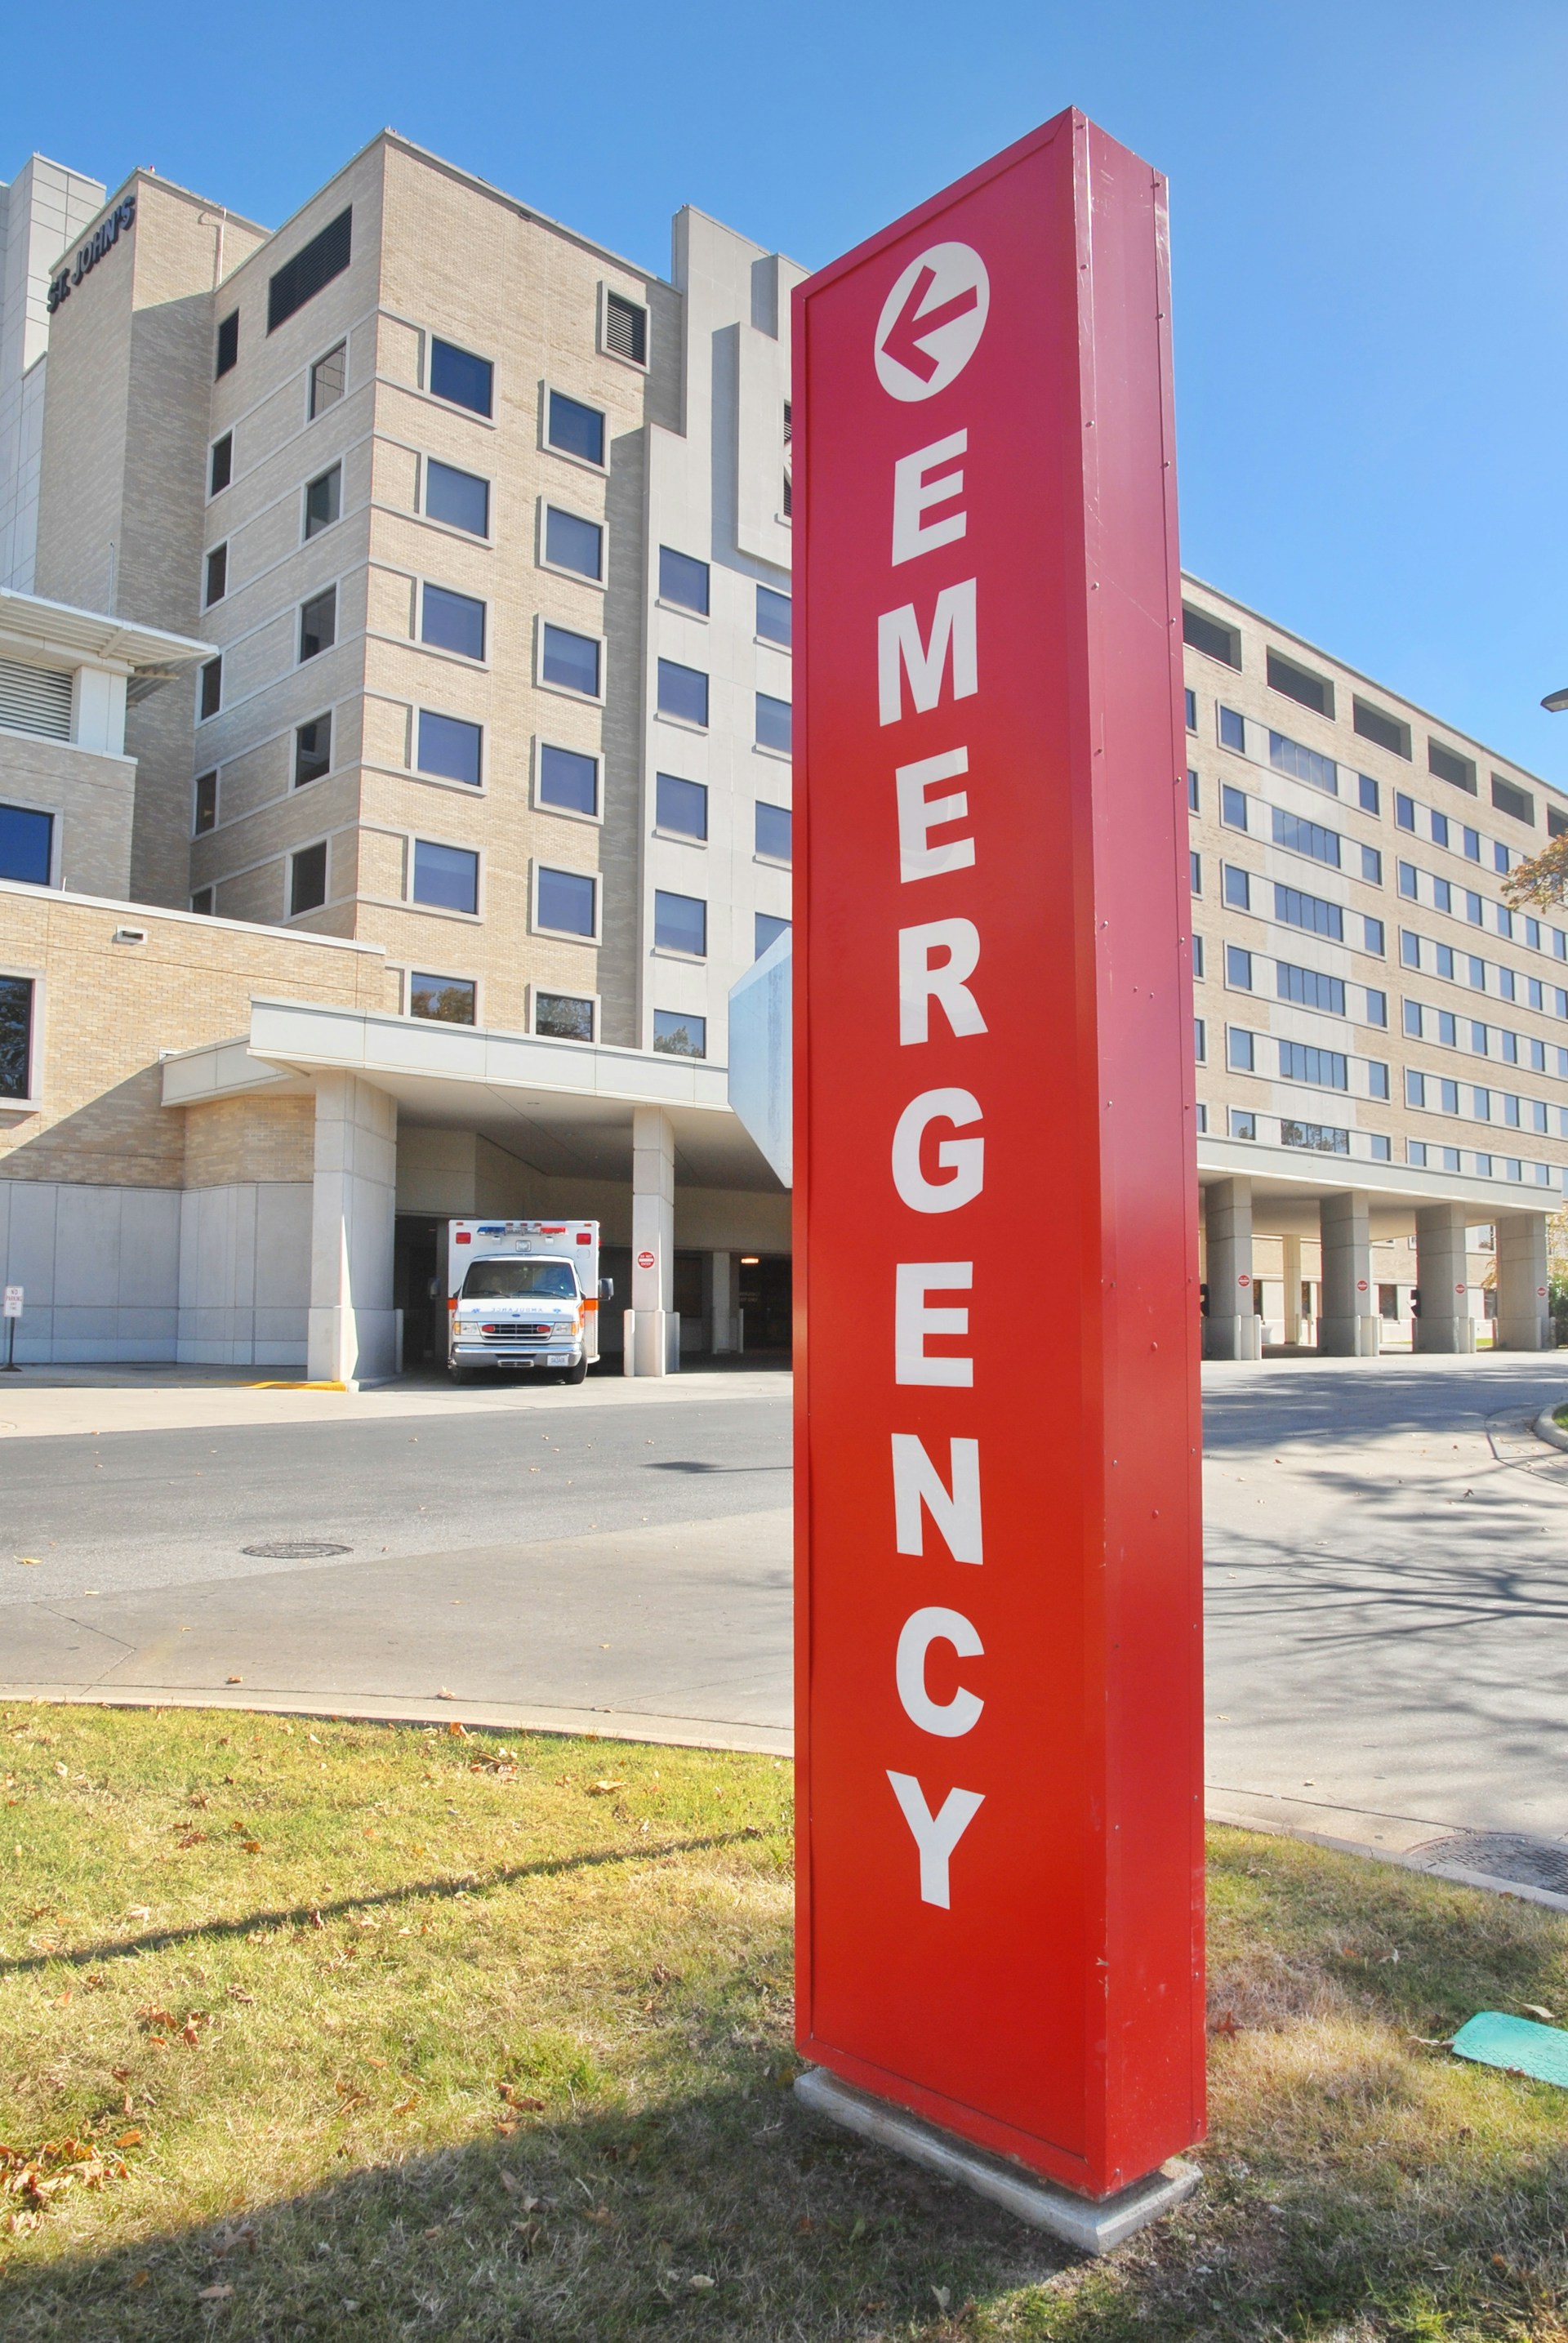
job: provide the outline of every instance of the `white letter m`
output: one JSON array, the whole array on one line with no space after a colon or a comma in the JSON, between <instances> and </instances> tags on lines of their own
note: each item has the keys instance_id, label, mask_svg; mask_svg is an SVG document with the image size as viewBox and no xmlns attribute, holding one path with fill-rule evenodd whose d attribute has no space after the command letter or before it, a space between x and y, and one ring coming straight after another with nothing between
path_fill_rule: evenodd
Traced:
<instances>
[{"instance_id":1,"label":"white letter m","mask_svg":"<svg viewBox=\"0 0 1568 2343\"><path fill-rule=\"evenodd\" d=\"M907 674L914 710L923 713L936 707L950 651L953 699L972 696L977 690L976 580L972 579L943 589L936 599L929 646L922 644L914 604L879 617L879 723L885 726L899 719L902 712L902 675Z\"/></svg>"}]
</instances>

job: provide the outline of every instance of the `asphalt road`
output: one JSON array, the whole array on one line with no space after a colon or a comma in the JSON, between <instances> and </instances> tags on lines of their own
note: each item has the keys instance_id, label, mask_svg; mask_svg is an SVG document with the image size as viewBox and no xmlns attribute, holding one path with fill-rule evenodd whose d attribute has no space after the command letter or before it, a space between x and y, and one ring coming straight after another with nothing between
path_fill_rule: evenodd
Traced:
<instances>
[{"instance_id":1,"label":"asphalt road","mask_svg":"<svg viewBox=\"0 0 1568 2343\"><path fill-rule=\"evenodd\" d=\"M694 1380L676 1405L572 1394L573 1406L491 1406L487 1413L7 1439L0 1448L0 1684L381 1703L389 1713L450 1694L503 1715L579 1723L591 1715L784 1747L789 1721L788 1386L698 1392ZM1312 1809L1424 1818L1434 1826L1568 1835L1568 1458L1528 1434L1533 1413L1568 1391L1568 1361L1486 1357L1473 1361L1285 1362L1205 1370L1210 1782ZM327 1561L284 1563L242 1551L278 1540L328 1541L350 1550Z\"/></svg>"}]
</instances>

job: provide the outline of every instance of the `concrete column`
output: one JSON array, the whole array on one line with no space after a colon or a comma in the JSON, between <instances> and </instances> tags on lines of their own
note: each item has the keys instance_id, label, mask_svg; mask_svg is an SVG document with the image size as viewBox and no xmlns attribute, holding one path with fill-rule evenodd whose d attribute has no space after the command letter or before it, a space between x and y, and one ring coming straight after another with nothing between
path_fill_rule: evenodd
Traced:
<instances>
[{"instance_id":1,"label":"concrete column","mask_svg":"<svg viewBox=\"0 0 1568 2343\"><path fill-rule=\"evenodd\" d=\"M728 1252L709 1252L705 1262L705 1297L708 1307L712 1351L716 1354L732 1353L737 1349L736 1308L736 1283L733 1256Z\"/></svg>"},{"instance_id":2,"label":"concrete column","mask_svg":"<svg viewBox=\"0 0 1568 2343\"><path fill-rule=\"evenodd\" d=\"M1496 1336L1499 1346L1511 1351L1544 1349L1551 1346L1547 1236L1547 1221L1545 1213L1518 1212L1498 1214L1496 1223L1498 1298Z\"/></svg>"},{"instance_id":3,"label":"concrete column","mask_svg":"<svg viewBox=\"0 0 1568 2343\"><path fill-rule=\"evenodd\" d=\"M1249 1178L1240 1177L1211 1184L1204 1191L1209 1312L1203 1323L1203 1356L1212 1359L1261 1359L1261 1327L1253 1301L1251 1183Z\"/></svg>"},{"instance_id":4,"label":"concrete column","mask_svg":"<svg viewBox=\"0 0 1568 2343\"><path fill-rule=\"evenodd\" d=\"M1283 1266L1283 1319L1282 1340L1288 1345L1298 1345L1302 1342L1302 1328L1301 1303L1302 1283L1302 1242L1299 1237L1286 1236L1282 1241Z\"/></svg>"},{"instance_id":5,"label":"concrete column","mask_svg":"<svg viewBox=\"0 0 1568 2343\"><path fill-rule=\"evenodd\" d=\"M1466 1290L1467 1269L1464 1209L1462 1205L1446 1203L1419 1208L1416 1214L1417 1252L1416 1280L1420 1294L1420 1312L1414 1322L1414 1349L1419 1353L1450 1353L1473 1352L1475 1346L1474 1327L1469 1312Z\"/></svg>"},{"instance_id":6,"label":"concrete column","mask_svg":"<svg viewBox=\"0 0 1568 2343\"><path fill-rule=\"evenodd\" d=\"M631 1305L625 1312L623 1372L628 1375L658 1376L678 1371L678 1320L673 1312L674 1201L674 1132L670 1119L661 1107L634 1106Z\"/></svg>"},{"instance_id":7,"label":"concrete column","mask_svg":"<svg viewBox=\"0 0 1568 2343\"><path fill-rule=\"evenodd\" d=\"M323 1073L317 1081L310 1299L307 1340L308 1375L314 1380L354 1383L394 1376L398 1371L396 1312L393 1306L394 1232L397 1166L397 1106L393 1097L348 1073Z\"/></svg>"},{"instance_id":8,"label":"concrete column","mask_svg":"<svg viewBox=\"0 0 1568 2343\"><path fill-rule=\"evenodd\" d=\"M1369 1206L1365 1193L1340 1191L1319 1199L1322 1262L1318 1348L1328 1356L1374 1356L1378 1353L1380 1331L1372 1281Z\"/></svg>"}]
</instances>

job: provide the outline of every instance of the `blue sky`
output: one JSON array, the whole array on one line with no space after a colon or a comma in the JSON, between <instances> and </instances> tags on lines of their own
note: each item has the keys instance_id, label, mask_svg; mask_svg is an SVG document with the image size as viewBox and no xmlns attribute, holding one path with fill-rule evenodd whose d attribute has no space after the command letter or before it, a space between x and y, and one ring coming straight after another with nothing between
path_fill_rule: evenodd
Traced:
<instances>
[{"instance_id":1,"label":"blue sky","mask_svg":"<svg viewBox=\"0 0 1568 2343\"><path fill-rule=\"evenodd\" d=\"M1056 0L688 5L562 5L272 0L264 7L26 8L12 0L0 87L0 175L36 148L112 182L140 162L271 225L284 217L385 123L648 266L667 267L668 216L687 199L810 266L827 259L1067 104L1078 105L1167 172L1171 182L1183 557L1189 567L1540 772L1568 786L1568 719L1540 712L1541 694L1568 681L1567 176L1562 166L1568 14L1559 1L1319 1L1309 10L1264 0Z\"/></svg>"}]
</instances>

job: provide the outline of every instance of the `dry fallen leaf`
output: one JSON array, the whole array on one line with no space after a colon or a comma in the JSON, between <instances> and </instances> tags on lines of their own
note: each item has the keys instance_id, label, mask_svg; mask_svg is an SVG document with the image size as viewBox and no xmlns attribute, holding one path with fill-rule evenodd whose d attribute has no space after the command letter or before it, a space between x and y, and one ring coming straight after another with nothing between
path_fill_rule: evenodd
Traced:
<instances>
[{"instance_id":1,"label":"dry fallen leaf","mask_svg":"<svg viewBox=\"0 0 1568 2343\"><path fill-rule=\"evenodd\" d=\"M687 2282L693 2290L707 2290L714 2288L717 2282L710 2275L698 2273L692 2275Z\"/></svg>"},{"instance_id":2,"label":"dry fallen leaf","mask_svg":"<svg viewBox=\"0 0 1568 2343\"><path fill-rule=\"evenodd\" d=\"M411 2093L396 2104L389 2112L395 2115L409 2113L417 2104L417 2095Z\"/></svg>"},{"instance_id":3,"label":"dry fallen leaf","mask_svg":"<svg viewBox=\"0 0 1568 2343\"><path fill-rule=\"evenodd\" d=\"M227 1684L241 1684L244 1680L242 1674L230 1674L226 1680ZM230 2288L219 2290L224 2293L231 2292Z\"/></svg>"},{"instance_id":4,"label":"dry fallen leaf","mask_svg":"<svg viewBox=\"0 0 1568 2343\"><path fill-rule=\"evenodd\" d=\"M594 1783L589 1789L588 1795L608 1795L622 1790L627 1786L627 1783L620 1779L605 1779Z\"/></svg>"},{"instance_id":5,"label":"dry fallen leaf","mask_svg":"<svg viewBox=\"0 0 1568 2343\"><path fill-rule=\"evenodd\" d=\"M38 1566L40 1558L30 1556L16 1556L15 1558L17 1564L23 1566Z\"/></svg>"},{"instance_id":6,"label":"dry fallen leaf","mask_svg":"<svg viewBox=\"0 0 1568 2343\"><path fill-rule=\"evenodd\" d=\"M1554 2015L1550 2009L1537 2004L1524 2003L1520 2005L1521 2009L1530 2016L1548 2023L1555 2023Z\"/></svg>"},{"instance_id":7,"label":"dry fallen leaf","mask_svg":"<svg viewBox=\"0 0 1568 2343\"><path fill-rule=\"evenodd\" d=\"M124 2133L117 2137L115 2144L116 2148L124 2149L142 2145L143 2135L140 2130L133 2128Z\"/></svg>"},{"instance_id":8,"label":"dry fallen leaf","mask_svg":"<svg viewBox=\"0 0 1568 2343\"><path fill-rule=\"evenodd\" d=\"M196 2298L201 2301L220 2301L232 2298L235 2288L226 2284L215 2284L198 2291Z\"/></svg>"}]
</instances>

